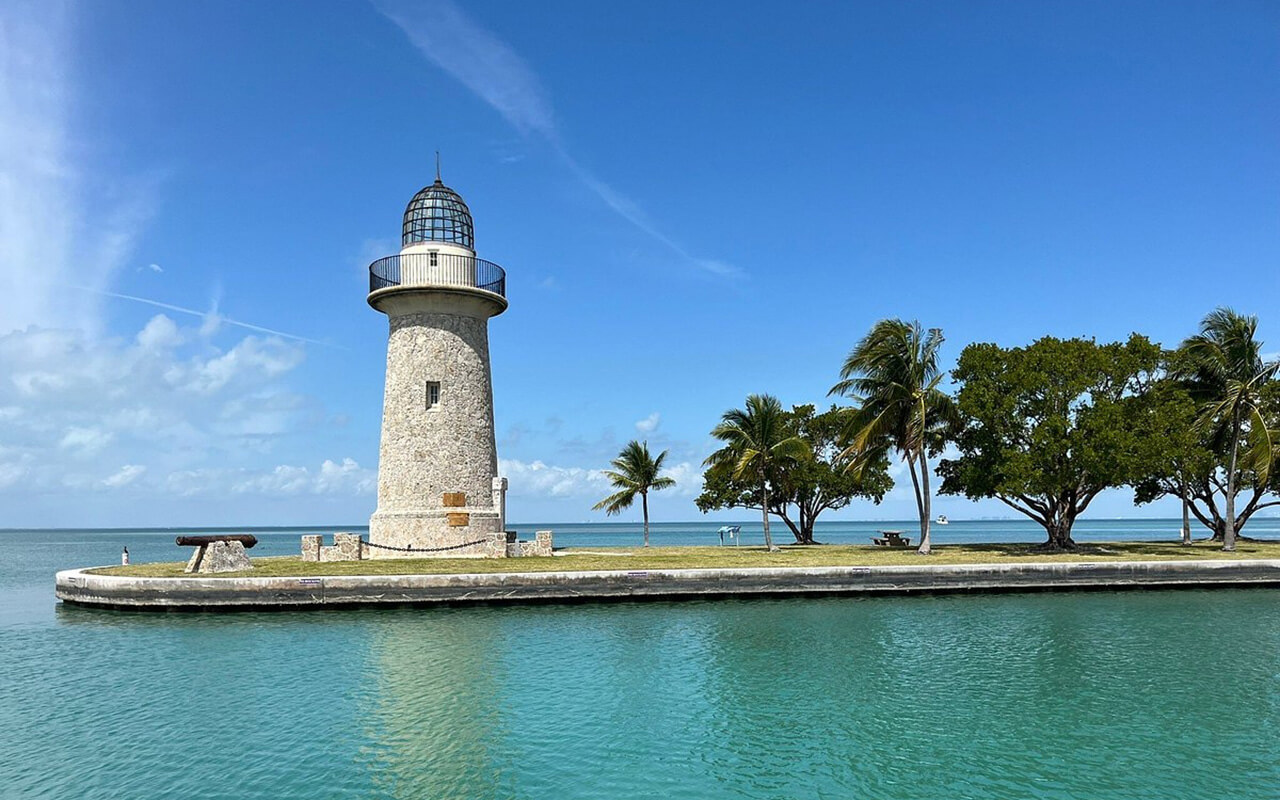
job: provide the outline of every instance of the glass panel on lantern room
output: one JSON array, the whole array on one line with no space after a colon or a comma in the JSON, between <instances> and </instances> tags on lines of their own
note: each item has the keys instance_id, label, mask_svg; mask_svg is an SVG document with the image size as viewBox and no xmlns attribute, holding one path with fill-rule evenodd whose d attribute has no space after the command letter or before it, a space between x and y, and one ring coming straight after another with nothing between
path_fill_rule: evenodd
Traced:
<instances>
[{"instance_id":1,"label":"glass panel on lantern room","mask_svg":"<svg viewBox=\"0 0 1280 800\"><path fill-rule=\"evenodd\" d=\"M456 193L441 184L436 184L422 190L411 200L405 214L402 236L402 246L427 241L451 243L474 249L473 226L471 215L466 205Z\"/></svg>"}]
</instances>

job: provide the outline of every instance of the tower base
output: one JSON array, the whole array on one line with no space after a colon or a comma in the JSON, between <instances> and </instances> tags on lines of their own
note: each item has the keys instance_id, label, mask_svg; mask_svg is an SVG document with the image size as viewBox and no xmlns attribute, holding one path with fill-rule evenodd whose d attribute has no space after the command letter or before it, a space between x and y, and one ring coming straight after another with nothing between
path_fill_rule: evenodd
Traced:
<instances>
[{"instance_id":1,"label":"tower base","mask_svg":"<svg viewBox=\"0 0 1280 800\"><path fill-rule=\"evenodd\" d=\"M375 512L370 520L368 545L364 549L364 557L368 559L502 557L507 556L506 539L500 513L494 508L459 508L396 512Z\"/></svg>"}]
</instances>

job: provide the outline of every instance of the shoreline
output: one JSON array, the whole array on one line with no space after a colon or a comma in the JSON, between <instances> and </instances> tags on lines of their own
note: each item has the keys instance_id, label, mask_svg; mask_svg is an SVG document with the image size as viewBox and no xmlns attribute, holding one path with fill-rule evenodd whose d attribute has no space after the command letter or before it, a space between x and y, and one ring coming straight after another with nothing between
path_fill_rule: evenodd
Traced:
<instances>
[{"instance_id":1,"label":"shoreline","mask_svg":"<svg viewBox=\"0 0 1280 800\"><path fill-rule=\"evenodd\" d=\"M765 567L465 573L251 577L136 577L93 573L87 568L59 571L55 578L55 595L66 604L89 607L157 611L182 611L349 608L354 606L496 604L696 599L830 595L869 596L962 593L1280 586L1280 559L1236 559L1232 560L1083 561L872 566Z\"/></svg>"}]
</instances>

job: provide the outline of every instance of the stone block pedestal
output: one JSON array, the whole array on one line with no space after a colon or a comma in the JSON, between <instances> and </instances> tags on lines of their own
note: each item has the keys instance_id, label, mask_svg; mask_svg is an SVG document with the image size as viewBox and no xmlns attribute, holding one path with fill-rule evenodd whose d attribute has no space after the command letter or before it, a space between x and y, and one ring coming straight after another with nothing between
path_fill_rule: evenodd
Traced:
<instances>
[{"instance_id":1,"label":"stone block pedestal","mask_svg":"<svg viewBox=\"0 0 1280 800\"><path fill-rule=\"evenodd\" d=\"M243 544L238 541L216 541L198 547L189 560L183 572L190 573L217 573L242 571L254 569Z\"/></svg>"}]
</instances>

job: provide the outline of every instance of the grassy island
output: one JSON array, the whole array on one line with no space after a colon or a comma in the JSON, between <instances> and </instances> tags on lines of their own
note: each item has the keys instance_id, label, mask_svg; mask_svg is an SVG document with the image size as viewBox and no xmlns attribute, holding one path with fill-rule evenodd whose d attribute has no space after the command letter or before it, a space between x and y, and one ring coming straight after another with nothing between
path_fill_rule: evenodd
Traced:
<instances>
[{"instance_id":1,"label":"grassy island","mask_svg":"<svg viewBox=\"0 0 1280 800\"><path fill-rule=\"evenodd\" d=\"M1064 562L1280 559L1280 541L1242 540L1235 551L1223 552L1220 543L1205 541L1187 546L1172 542L1122 542L1081 544L1075 551L1045 551L1037 545L1018 543L961 544L935 546L931 557L918 556L913 549L852 545L793 546L770 552L759 546L739 546L569 549L558 551L554 557L529 557L514 559L406 559L341 562L305 562L296 556L254 558L254 571L198 576L204 578L425 574L627 570L714 569L771 567L906 566ZM160 562L90 570L95 574L135 577L183 577L184 562Z\"/></svg>"}]
</instances>

